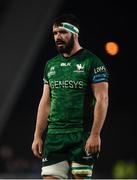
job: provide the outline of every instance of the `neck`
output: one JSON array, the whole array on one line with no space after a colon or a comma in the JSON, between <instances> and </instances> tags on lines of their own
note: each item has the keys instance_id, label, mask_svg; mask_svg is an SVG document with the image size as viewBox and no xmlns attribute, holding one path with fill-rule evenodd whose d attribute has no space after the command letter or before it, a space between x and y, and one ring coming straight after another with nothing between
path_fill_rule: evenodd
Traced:
<instances>
[{"instance_id":1,"label":"neck","mask_svg":"<svg viewBox=\"0 0 137 180\"><path fill-rule=\"evenodd\" d=\"M63 53L63 56L66 57L70 57L71 56L81 49L83 48L78 44L80 43L75 43L73 48L69 54L67 53Z\"/></svg>"}]
</instances>

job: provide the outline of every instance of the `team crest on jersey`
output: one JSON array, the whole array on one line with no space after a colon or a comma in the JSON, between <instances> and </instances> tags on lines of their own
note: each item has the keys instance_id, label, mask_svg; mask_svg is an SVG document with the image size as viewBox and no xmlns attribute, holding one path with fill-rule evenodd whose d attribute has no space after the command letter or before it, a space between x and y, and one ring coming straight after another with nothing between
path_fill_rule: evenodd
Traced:
<instances>
[{"instance_id":1,"label":"team crest on jersey","mask_svg":"<svg viewBox=\"0 0 137 180\"><path fill-rule=\"evenodd\" d=\"M55 73L55 67L51 67L47 75L48 77L52 77L50 76L55 75L56 71Z\"/></svg>"},{"instance_id":2,"label":"team crest on jersey","mask_svg":"<svg viewBox=\"0 0 137 180\"><path fill-rule=\"evenodd\" d=\"M84 65L80 64L76 64L76 70L73 71L75 72L79 72L77 73L81 72L84 72Z\"/></svg>"}]
</instances>

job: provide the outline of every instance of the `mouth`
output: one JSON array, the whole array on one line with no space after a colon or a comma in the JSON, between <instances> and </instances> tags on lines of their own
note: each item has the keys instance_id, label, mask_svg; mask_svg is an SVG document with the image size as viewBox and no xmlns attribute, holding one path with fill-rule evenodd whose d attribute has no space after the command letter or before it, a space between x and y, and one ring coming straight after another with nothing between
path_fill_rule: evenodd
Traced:
<instances>
[{"instance_id":1,"label":"mouth","mask_svg":"<svg viewBox=\"0 0 137 180\"><path fill-rule=\"evenodd\" d=\"M56 44L57 46L61 46L64 45L64 42L60 41L57 41Z\"/></svg>"}]
</instances>

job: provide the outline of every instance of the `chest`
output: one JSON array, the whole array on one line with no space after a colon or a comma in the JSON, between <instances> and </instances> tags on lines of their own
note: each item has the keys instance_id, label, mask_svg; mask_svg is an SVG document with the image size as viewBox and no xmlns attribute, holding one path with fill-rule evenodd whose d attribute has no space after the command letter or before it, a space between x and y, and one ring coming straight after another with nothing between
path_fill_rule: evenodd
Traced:
<instances>
[{"instance_id":1,"label":"chest","mask_svg":"<svg viewBox=\"0 0 137 180\"><path fill-rule=\"evenodd\" d=\"M58 63L51 65L47 73L47 74L49 81L52 80L65 80L69 79L70 80L81 79L86 80L88 78L89 74L88 68L86 64L87 63L81 62L83 63L69 62L62 62Z\"/></svg>"},{"instance_id":2,"label":"chest","mask_svg":"<svg viewBox=\"0 0 137 180\"><path fill-rule=\"evenodd\" d=\"M51 65L47 73L48 78L51 88L73 88L73 89L77 88L82 89L86 87L87 87L89 80L90 73L87 67L86 63L82 62L83 63L71 62L61 62L59 63L58 63Z\"/></svg>"}]
</instances>

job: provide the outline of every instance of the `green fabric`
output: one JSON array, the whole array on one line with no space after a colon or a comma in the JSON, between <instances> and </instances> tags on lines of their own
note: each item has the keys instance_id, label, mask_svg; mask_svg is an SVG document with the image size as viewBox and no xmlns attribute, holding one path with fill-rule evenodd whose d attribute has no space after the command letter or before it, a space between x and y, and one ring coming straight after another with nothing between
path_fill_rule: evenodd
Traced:
<instances>
[{"instance_id":1,"label":"green fabric","mask_svg":"<svg viewBox=\"0 0 137 180\"><path fill-rule=\"evenodd\" d=\"M97 158L97 155L95 154L92 155L92 158L84 158L87 157L87 156L85 152L85 147L86 141L89 136L89 133L83 132L84 133L80 132L76 133L72 133L60 134L56 134L56 136L53 134L47 134L46 137L44 145L43 156L42 158L43 166L51 165L62 161L66 161L71 162L73 161L84 165L93 165L95 162ZM85 167L87 166L82 166Z\"/></svg>"},{"instance_id":2,"label":"green fabric","mask_svg":"<svg viewBox=\"0 0 137 180\"><path fill-rule=\"evenodd\" d=\"M55 57L47 62L45 67L44 76L44 83L49 84L51 91L51 109L50 114L48 120L48 133L54 134L63 133L67 133L81 131L85 130L86 131L90 131L92 125L93 117L93 112L95 103L95 99L91 91L91 84L96 83L108 81L108 74L106 69L104 65L100 59L92 53L85 49L83 49L78 52L69 58L65 58L60 54Z\"/></svg>"}]
</instances>

